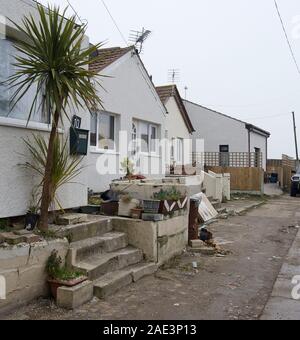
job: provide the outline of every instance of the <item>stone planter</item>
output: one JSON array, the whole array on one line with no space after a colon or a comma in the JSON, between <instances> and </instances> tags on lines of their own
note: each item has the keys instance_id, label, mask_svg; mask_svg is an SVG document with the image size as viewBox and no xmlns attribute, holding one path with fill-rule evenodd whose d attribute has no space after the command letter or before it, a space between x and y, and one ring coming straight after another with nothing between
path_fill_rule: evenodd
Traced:
<instances>
[{"instance_id":1,"label":"stone planter","mask_svg":"<svg viewBox=\"0 0 300 340\"><path fill-rule=\"evenodd\" d=\"M87 281L88 278L84 276L82 276L75 279L67 281L62 280L50 279L48 281L50 288L51 294L56 301L57 298L57 292L58 288L63 287L73 287L83 282Z\"/></svg>"}]
</instances>

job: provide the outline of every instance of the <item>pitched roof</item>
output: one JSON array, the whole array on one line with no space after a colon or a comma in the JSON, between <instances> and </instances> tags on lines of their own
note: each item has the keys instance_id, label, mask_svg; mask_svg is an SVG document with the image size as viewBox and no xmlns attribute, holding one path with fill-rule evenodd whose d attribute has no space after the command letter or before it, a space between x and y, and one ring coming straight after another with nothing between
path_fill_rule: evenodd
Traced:
<instances>
[{"instance_id":1,"label":"pitched roof","mask_svg":"<svg viewBox=\"0 0 300 340\"><path fill-rule=\"evenodd\" d=\"M93 62L89 65L90 70L97 72L101 71L126 54L135 47L132 46L124 48L116 47L103 49L99 49L96 53L91 56L91 58L97 58L97 60Z\"/></svg>"},{"instance_id":2,"label":"pitched roof","mask_svg":"<svg viewBox=\"0 0 300 340\"><path fill-rule=\"evenodd\" d=\"M164 86L156 87L156 90L163 104L166 104L167 100L171 97L175 97L174 98L178 106L183 118L186 125L190 133L193 133L195 130L193 126L181 97L177 87L176 85L166 85L168 86Z\"/></svg>"},{"instance_id":3,"label":"pitched roof","mask_svg":"<svg viewBox=\"0 0 300 340\"><path fill-rule=\"evenodd\" d=\"M188 103L199 107L203 109L207 110L222 116L239 122L245 124L245 128L249 130L258 134L265 135L263 136L270 137L271 135L271 133L258 127L248 123L244 121L237 118L232 117L228 115L217 111L199 104L195 103L185 99L186 100L183 100L184 103Z\"/></svg>"}]
</instances>

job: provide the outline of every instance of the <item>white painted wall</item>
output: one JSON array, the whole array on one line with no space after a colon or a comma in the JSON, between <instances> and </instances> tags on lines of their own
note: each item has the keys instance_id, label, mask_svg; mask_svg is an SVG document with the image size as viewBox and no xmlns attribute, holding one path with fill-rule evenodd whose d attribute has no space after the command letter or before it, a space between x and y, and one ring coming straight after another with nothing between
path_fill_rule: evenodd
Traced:
<instances>
[{"instance_id":1,"label":"white painted wall","mask_svg":"<svg viewBox=\"0 0 300 340\"><path fill-rule=\"evenodd\" d=\"M176 138L189 139L191 136L178 106L174 97L170 97L165 104L165 105L167 109L168 113L166 117L166 130L168 131L168 135L169 139Z\"/></svg>"},{"instance_id":2,"label":"white painted wall","mask_svg":"<svg viewBox=\"0 0 300 340\"><path fill-rule=\"evenodd\" d=\"M45 136L49 136L49 126L44 124L30 124L28 129L25 121L8 119L0 117L0 218L22 215L26 213L31 197L31 192L34 185L39 180L32 177L32 173L27 173L18 165L27 161L29 157L26 152L22 139L31 138L33 133L39 133ZM75 179L77 183L64 186L58 195L62 204L65 209L81 206L87 204L87 172L85 171ZM23 15L31 13L34 17L38 15L33 1L8 0L0 0L0 14L10 18L15 22L20 23ZM69 115L77 114L82 117L82 129L89 129L90 123L90 119L88 111L81 110L77 112L73 110ZM68 120L64 118L64 136L68 138L70 124ZM87 158L85 158L82 165L86 166ZM85 43L85 47L89 45L87 37ZM19 155L25 153L25 157Z\"/></svg>"},{"instance_id":3,"label":"white painted wall","mask_svg":"<svg viewBox=\"0 0 300 340\"><path fill-rule=\"evenodd\" d=\"M99 73L110 77L101 78L101 84L105 90L99 88L99 95L102 100L105 111L107 111L118 115L119 123L119 130L126 134L129 141L131 141L132 124L133 120L142 120L159 126L158 134L159 139L164 138L165 130L166 111L157 94L155 89L138 57L130 51L114 63ZM95 192L101 192L107 190L112 179L117 179L124 175L120 170L116 174L108 175L110 174L101 175L97 172L96 165L99 157L103 156L103 152L96 151L91 148L88 160L88 176L89 180L88 185ZM146 167L151 161L152 167L157 168L158 174L149 177L160 177L165 174L165 163L161 153L157 155L141 154L141 167ZM121 143L117 148L116 152L106 153L108 168L118 165L128 154L126 149L129 144Z\"/></svg>"},{"instance_id":4,"label":"white painted wall","mask_svg":"<svg viewBox=\"0 0 300 340\"><path fill-rule=\"evenodd\" d=\"M249 141L248 131L244 122L234 119L188 101L184 101L184 103L196 132L193 133L194 149L193 151L196 151L196 146L195 141L198 139L204 139L204 148L205 152L219 152L220 145L229 145L229 152L249 152ZM266 160L267 140L265 137L251 131L251 136L250 151L254 153L256 147L260 148L263 155L263 166L266 171Z\"/></svg>"}]
</instances>

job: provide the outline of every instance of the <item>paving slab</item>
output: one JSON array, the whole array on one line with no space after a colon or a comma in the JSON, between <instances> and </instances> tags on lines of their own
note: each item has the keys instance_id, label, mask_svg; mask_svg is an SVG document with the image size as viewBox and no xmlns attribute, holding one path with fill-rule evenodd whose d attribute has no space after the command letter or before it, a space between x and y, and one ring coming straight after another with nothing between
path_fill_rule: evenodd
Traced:
<instances>
[{"instance_id":1,"label":"paving slab","mask_svg":"<svg viewBox=\"0 0 300 340\"><path fill-rule=\"evenodd\" d=\"M300 301L285 298L279 297L271 297L269 301L261 318L261 320L295 320L299 321L300 319Z\"/></svg>"}]
</instances>

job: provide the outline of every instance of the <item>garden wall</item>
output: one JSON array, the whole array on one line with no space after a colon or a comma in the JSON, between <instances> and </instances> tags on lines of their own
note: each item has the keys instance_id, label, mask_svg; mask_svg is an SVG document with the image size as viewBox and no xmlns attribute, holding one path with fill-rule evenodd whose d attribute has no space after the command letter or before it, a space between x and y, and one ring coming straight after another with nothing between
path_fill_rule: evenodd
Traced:
<instances>
[{"instance_id":1,"label":"garden wall","mask_svg":"<svg viewBox=\"0 0 300 340\"><path fill-rule=\"evenodd\" d=\"M159 264L163 264L175 256L181 254L188 244L188 215L186 211L184 215L172 218L159 222L152 222L137 220L118 218L113 218L113 224L114 230L127 233L128 235L129 244L143 250L145 256L148 261L153 261Z\"/></svg>"},{"instance_id":2,"label":"garden wall","mask_svg":"<svg viewBox=\"0 0 300 340\"><path fill-rule=\"evenodd\" d=\"M5 278L6 288L6 300L0 300L0 316L10 309L14 309L31 301L32 300L40 297L49 295L47 280L47 275L45 271L46 262L54 249L58 251L59 255L64 259L67 253L69 245L67 240L61 240L45 241L30 245L25 245L6 248L0 248L0 277Z\"/></svg>"}]
</instances>

